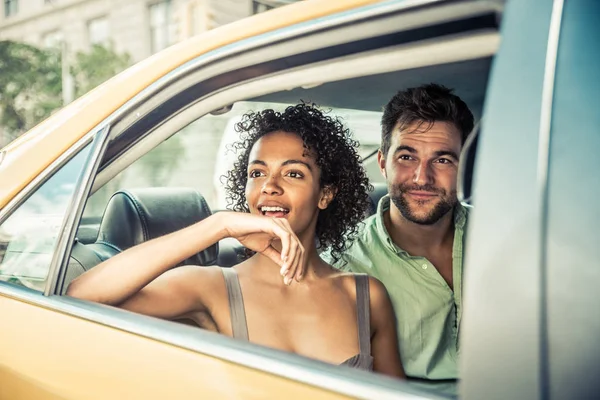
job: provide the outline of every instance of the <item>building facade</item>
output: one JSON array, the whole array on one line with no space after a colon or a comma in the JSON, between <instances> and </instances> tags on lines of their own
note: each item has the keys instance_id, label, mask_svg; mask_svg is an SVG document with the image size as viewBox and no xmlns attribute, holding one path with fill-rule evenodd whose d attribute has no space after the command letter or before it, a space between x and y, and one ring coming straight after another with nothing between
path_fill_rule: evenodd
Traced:
<instances>
[{"instance_id":1,"label":"building facade","mask_svg":"<svg viewBox=\"0 0 600 400\"><path fill-rule=\"evenodd\" d=\"M172 44L221 25L279 6L294 2L298 0L104 0L4 0L0 20L0 40L16 40L42 47L65 46L67 53L84 51L94 44L112 44L117 52L130 54L133 62L139 61Z\"/></svg>"}]
</instances>

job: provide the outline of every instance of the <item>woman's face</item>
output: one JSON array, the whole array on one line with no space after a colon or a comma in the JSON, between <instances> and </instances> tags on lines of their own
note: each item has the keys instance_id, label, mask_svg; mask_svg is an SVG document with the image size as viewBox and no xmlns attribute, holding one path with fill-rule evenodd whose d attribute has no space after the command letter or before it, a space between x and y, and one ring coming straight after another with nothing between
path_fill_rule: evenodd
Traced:
<instances>
[{"instance_id":1,"label":"woman's face","mask_svg":"<svg viewBox=\"0 0 600 400\"><path fill-rule=\"evenodd\" d=\"M319 210L326 208L330 200L328 195L320 187L320 170L316 164L314 157L305 149L301 138L297 134L281 131L277 131L268 134L259 139L252 147L249 157L247 174L248 178L245 193L249 208L251 213L264 215L269 217L286 218L294 231L298 235L315 229Z\"/></svg>"}]
</instances>

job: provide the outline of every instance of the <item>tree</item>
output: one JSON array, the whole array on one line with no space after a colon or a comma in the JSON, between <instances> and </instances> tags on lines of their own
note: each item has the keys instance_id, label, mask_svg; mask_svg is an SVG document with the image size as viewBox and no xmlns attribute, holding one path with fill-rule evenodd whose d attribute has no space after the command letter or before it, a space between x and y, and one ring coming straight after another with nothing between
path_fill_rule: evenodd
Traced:
<instances>
[{"instance_id":1,"label":"tree","mask_svg":"<svg viewBox=\"0 0 600 400\"><path fill-rule=\"evenodd\" d=\"M3 133L4 141L8 142L46 117L54 110L61 106L61 74L60 61L56 53L45 51L27 44L10 41L0 41L0 95L0 123Z\"/></svg>"},{"instance_id":2,"label":"tree","mask_svg":"<svg viewBox=\"0 0 600 400\"><path fill-rule=\"evenodd\" d=\"M75 56L75 60L71 66L70 71L75 81L75 94L77 98L88 92L97 86L125 69L131 64L131 57L128 53L120 54L114 51L112 44L106 46L95 44L91 48L89 52L78 52Z\"/></svg>"},{"instance_id":3,"label":"tree","mask_svg":"<svg viewBox=\"0 0 600 400\"><path fill-rule=\"evenodd\" d=\"M47 117L62 106L62 64L60 49L41 49L28 44L11 41L0 41L0 102L0 148ZM131 61L129 54L119 54L110 46L94 45L89 51L76 53L69 69L74 78L76 98L83 95L101 83L127 68Z\"/></svg>"}]
</instances>

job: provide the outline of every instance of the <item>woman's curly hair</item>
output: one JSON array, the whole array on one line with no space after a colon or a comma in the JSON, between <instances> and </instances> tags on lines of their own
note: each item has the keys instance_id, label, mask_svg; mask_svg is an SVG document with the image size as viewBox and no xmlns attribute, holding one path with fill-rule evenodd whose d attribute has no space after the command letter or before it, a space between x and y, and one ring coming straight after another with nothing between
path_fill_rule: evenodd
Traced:
<instances>
[{"instance_id":1,"label":"woman's curly hair","mask_svg":"<svg viewBox=\"0 0 600 400\"><path fill-rule=\"evenodd\" d=\"M249 212L245 194L245 188L248 180L247 171L250 152L253 146L261 137L276 131L283 131L297 134L303 141L305 149L315 156L316 163L320 169L320 187L333 187L336 194L327 208L319 212L316 228L316 235L318 239L318 249L329 249L333 263L337 262L358 230L358 226L365 216L370 203L368 193L371 188L357 151L358 142L350 138L350 132L337 117L328 116L314 104L301 103L286 108L284 112L279 112L269 109L245 114L235 128L240 134L241 140L233 144L233 149L241 152L232 170L227 173L228 206L235 211Z\"/></svg>"}]
</instances>

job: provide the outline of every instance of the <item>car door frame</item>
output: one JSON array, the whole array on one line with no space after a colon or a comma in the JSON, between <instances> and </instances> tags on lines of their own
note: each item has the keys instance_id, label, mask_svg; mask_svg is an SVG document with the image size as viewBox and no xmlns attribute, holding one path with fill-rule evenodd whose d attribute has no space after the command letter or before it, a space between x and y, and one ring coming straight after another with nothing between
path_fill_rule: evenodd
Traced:
<instances>
[{"instance_id":1,"label":"car door frame","mask_svg":"<svg viewBox=\"0 0 600 400\"><path fill-rule=\"evenodd\" d=\"M507 3L501 25L502 42L492 69L477 152L473 181L474 205L469 224L464 277L465 316L461 334L461 398L472 399L481 398L483 392L488 399L523 398L548 398L549 377L548 373L547 278L545 254L547 229L547 189L549 145L555 67L563 0L548 2L526 0Z\"/></svg>"}]
</instances>

